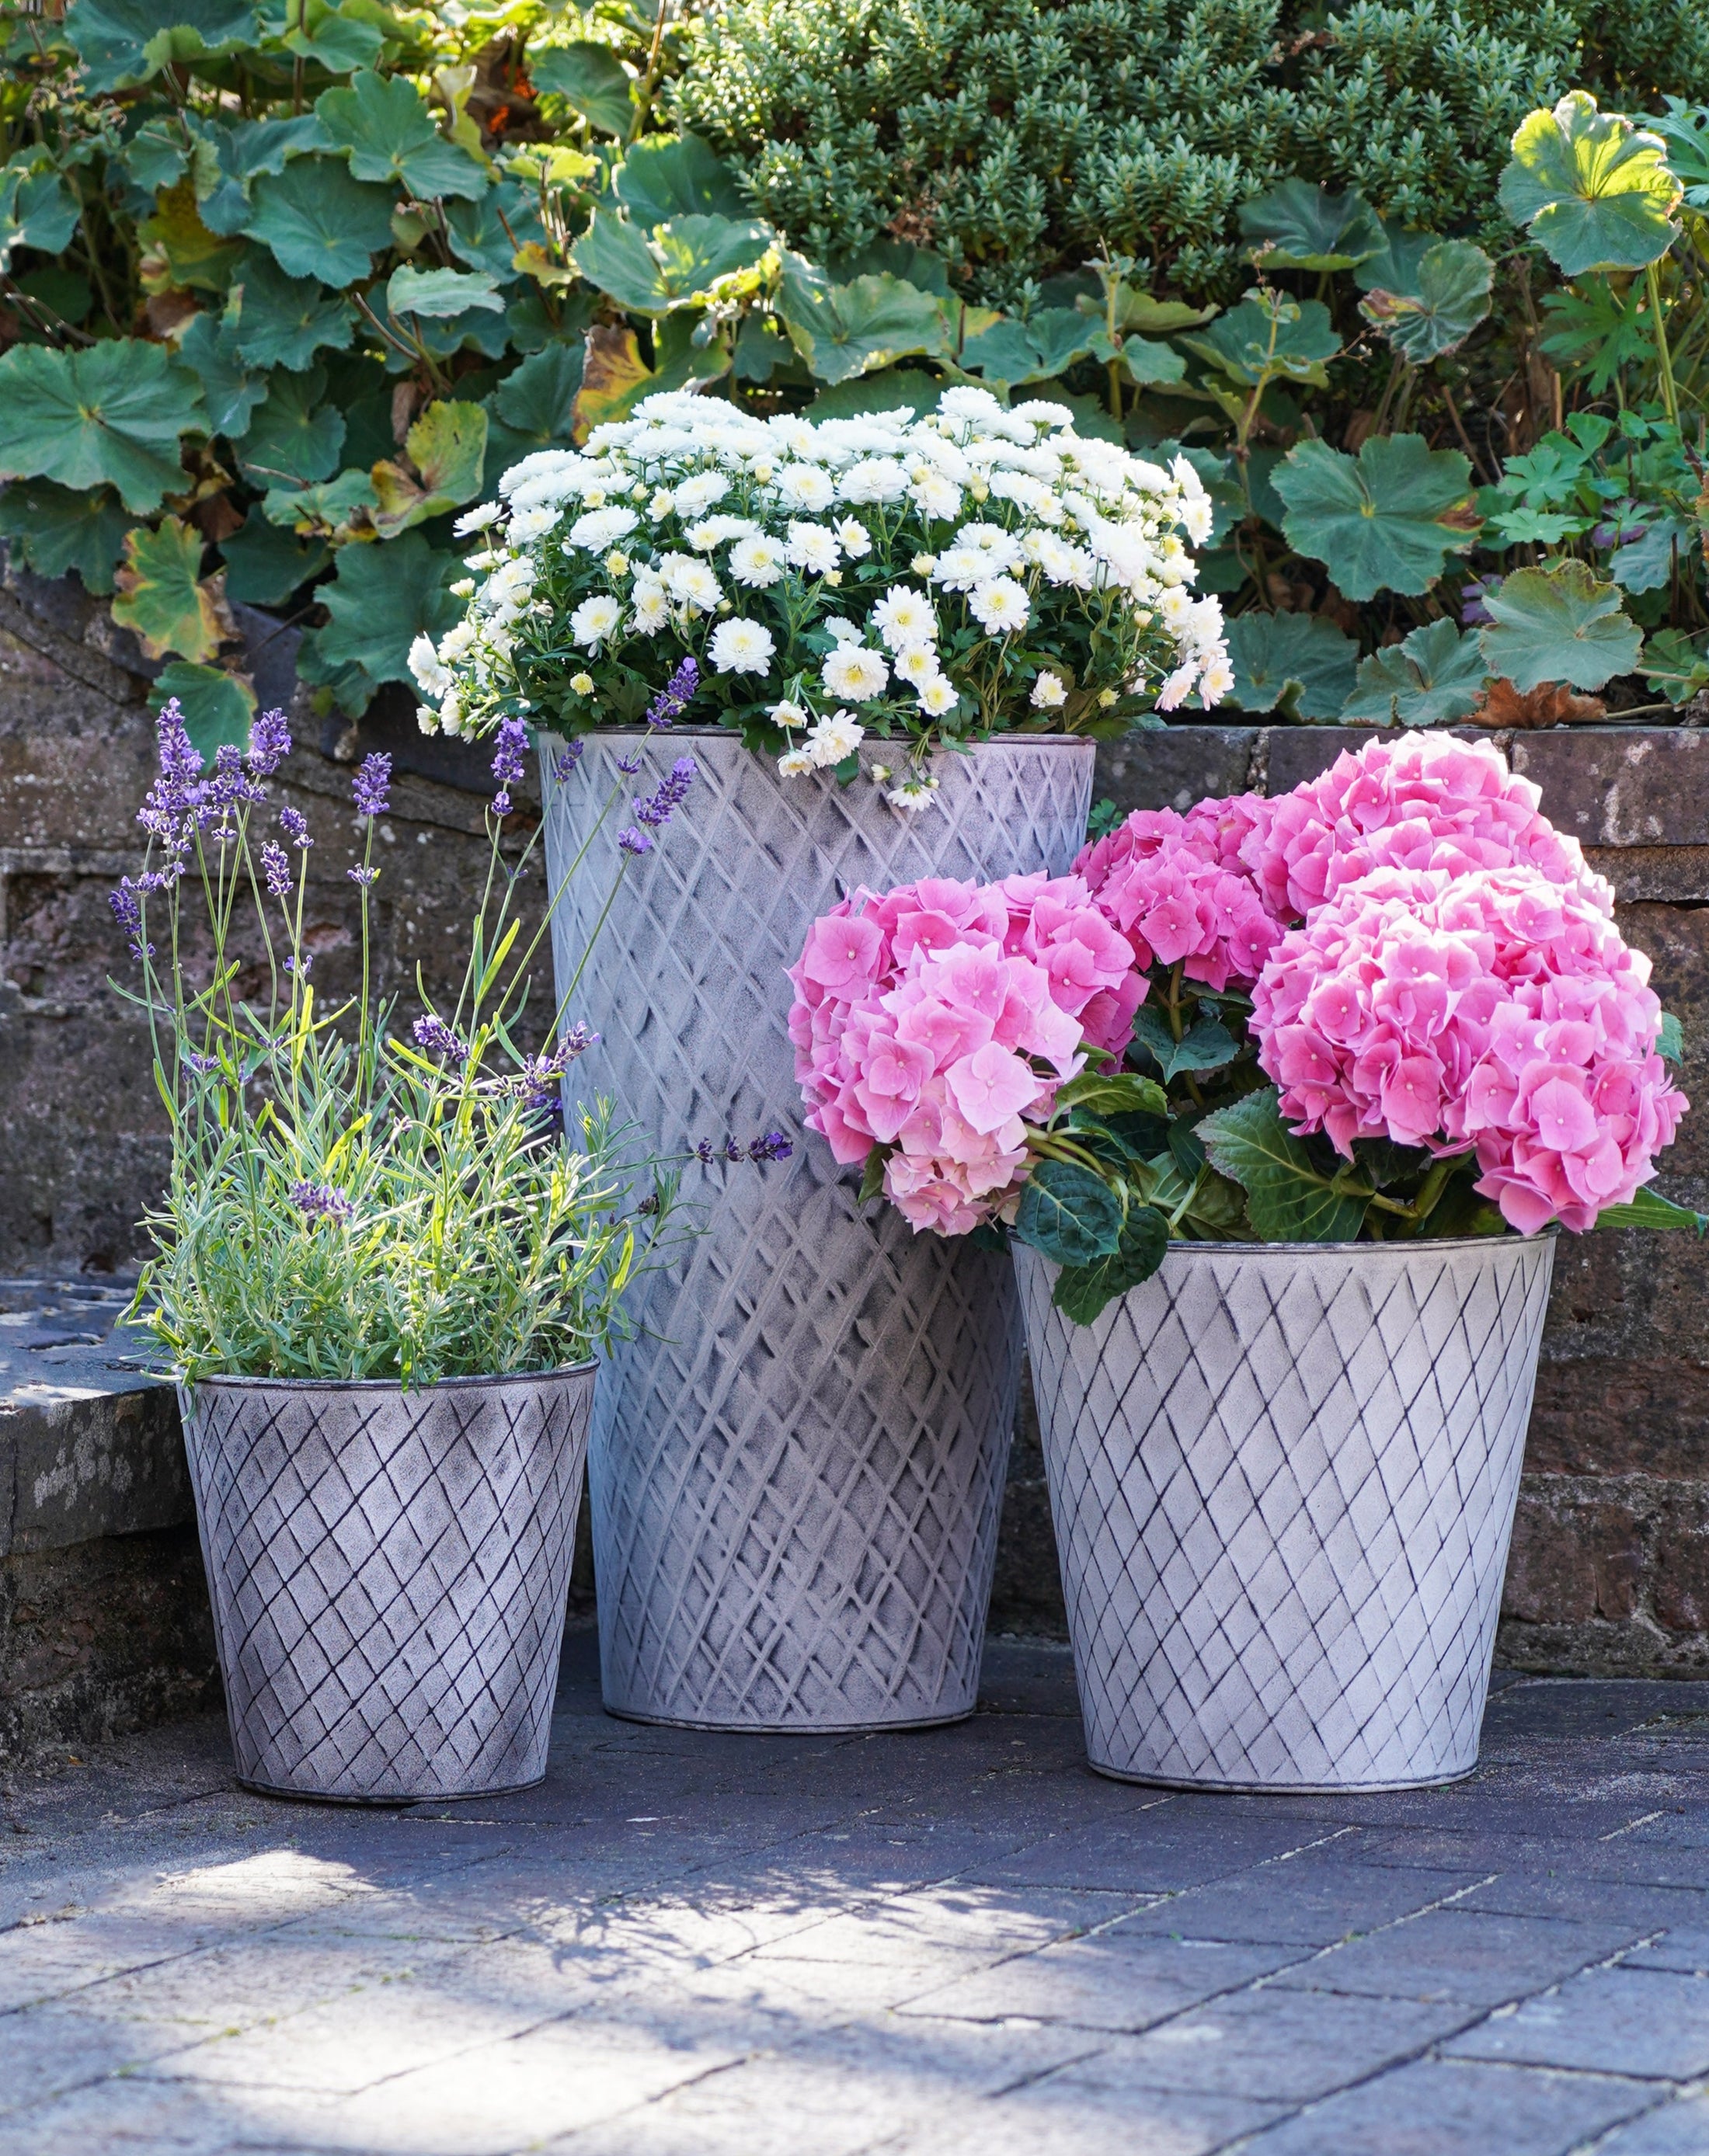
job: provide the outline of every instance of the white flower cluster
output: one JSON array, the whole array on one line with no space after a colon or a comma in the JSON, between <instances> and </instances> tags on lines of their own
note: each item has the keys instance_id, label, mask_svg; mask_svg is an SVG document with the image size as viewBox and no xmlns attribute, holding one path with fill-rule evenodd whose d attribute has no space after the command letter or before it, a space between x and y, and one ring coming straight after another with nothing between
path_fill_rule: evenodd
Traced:
<instances>
[{"instance_id":1,"label":"white flower cluster","mask_svg":"<svg viewBox=\"0 0 1709 2156\"><path fill-rule=\"evenodd\" d=\"M826 421L754 417L722 398L674 393L646 399L631 418L594 429L584 451L547 451L528 457L500 482L507 510L490 503L461 520L459 531L482 535L467 618L437 642L422 635L409 654L429 728L485 730L549 674L559 696L569 664L573 695L606 694L618 674L661 681L681 651L693 656L717 701L780 730L785 774L836 766L854 753L878 711L914 737L913 768L889 793L898 806L917 807L931 795L920 747L975 711L980 722L1115 702L1143 687L1155 654L1171 662L1153 693L1166 711L1196 690L1209 706L1232 685L1217 601L1192 596L1192 544L1208 538L1212 505L1184 457L1167 469L1076 433L1064 408L1037 400L1005 408L987 391L961 386L922 418L906 409ZM1127 628L1133 660L1120 683L1091 679L1090 627L1108 630L1113 608Z\"/></svg>"}]
</instances>

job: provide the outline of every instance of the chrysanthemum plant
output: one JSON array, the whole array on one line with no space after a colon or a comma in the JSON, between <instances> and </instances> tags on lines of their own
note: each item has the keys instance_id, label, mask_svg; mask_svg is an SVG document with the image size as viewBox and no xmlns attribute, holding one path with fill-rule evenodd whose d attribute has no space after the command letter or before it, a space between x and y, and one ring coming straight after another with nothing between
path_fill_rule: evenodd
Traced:
<instances>
[{"instance_id":1,"label":"chrysanthemum plant","mask_svg":"<svg viewBox=\"0 0 1709 2156\"><path fill-rule=\"evenodd\" d=\"M470 513L458 528L477 539L465 619L435 643L422 635L411 653L425 730L479 736L514 718L576 736L597 725L636 726L670 680L679 712L736 728L788 777L825 767L852 779L867 735L898 742L897 760L871 768L896 807L919 809L931 798L933 749L1013 728L1110 735L1195 693L1209 706L1231 686L1217 601L1192 597L1191 542L1209 535L1212 506L1185 458L1166 469L1077 433L1065 408L1038 401L1004 408L988 392L960 386L922 418L906 408L814 424L797 417L756 418L723 398L673 393L646 399L631 418L595 429L583 452L540 452L507 473L497 501Z\"/></svg>"},{"instance_id":2,"label":"chrysanthemum plant","mask_svg":"<svg viewBox=\"0 0 1709 2156\"><path fill-rule=\"evenodd\" d=\"M501 827L523 767L523 727L505 724L496 746L489 868L456 1002L396 1029L397 1005L373 993L368 936L375 820L389 806L389 759L372 755L355 774L353 806L367 836L361 865L347 871L361 891L361 972L356 993L328 1009L317 998L302 928L310 828L289 804L268 821L267 784L291 747L282 714L257 719L246 753L224 747L208 775L171 702L159 719L160 773L139 818L150 839L144 870L112 895L142 982L121 992L146 1013L172 1141L170 1188L148 1222L157 1250L138 1286L137 1312L187 1378L236 1374L325 1379L391 1378L414 1387L445 1378L545 1370L581 1362L625 1327L625 1291L662 1252L677 1196L677 1166L644 1156L611 1103L576 1111L566 1143L563 1080L594 1036L566 1019L575 978L533 1053L518 1039L529 966L552 911L524 938L517 899L538 833L514 857L500 851ZM618 794L570 873L610 873L614 896L630 856L648 850L696 774L682 758L614 835ZM187 889L205 901L205 927L187 917ZM752 1147L754 1158L774 1157L781 1140ZM239 931L239 909L253 911L253 932Z\"/></svg>"},{"instance_id":3,"label":"chrysanthemum plant","mask_svg":"<svg viewBox=\"0 0 1709 2156\"><path fill-rule=\"evenodd\" d=\"M920 1229L999 1236L1006 1229L1059 1263L1056 1302L1082 1323L1156 1269L1171 1240L1310 1244L1629 1226L1706 1229L1709 1222L1647 1187L1687 1105L1669 1074L1681 1053L1680 1030L1648 986L1649 963L1614 927L1612 893L1491 748L1429 738L1372 745L1284 798L1207 800L1187 814L1139 813L1084 850L1067 878L1018 877L990 888L939 880L854 896L815 925L797 968L791 1029L810 1126Z\"/></svg>"}]
</instances>

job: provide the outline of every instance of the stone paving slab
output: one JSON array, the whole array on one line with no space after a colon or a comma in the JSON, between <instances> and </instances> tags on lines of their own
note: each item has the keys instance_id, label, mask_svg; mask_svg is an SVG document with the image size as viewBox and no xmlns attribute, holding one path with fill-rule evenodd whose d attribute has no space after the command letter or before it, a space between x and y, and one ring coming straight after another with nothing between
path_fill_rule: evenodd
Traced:
<instances>
[{"instance_id":1,"label":"stone paving slab","mask_svg":"<svg viewBox=\"0 0 1709 2156\"><path fill-rule=\"evenodd\" d=\"M1479 1774L1452 1789L1365 1798L1206 1798L1109 1783L1085 1768L1068 1653L1032 1643L993 1643L981 1714L955 1730L825 1740L715 1737L615 1722L600 1711L593 1638L569 1639L547 1783L503 1800L378 1811L291 1805L237 1789L219 1722L179 1722L12 1782L0 1794L0 2156L1709 2156L1709 1801L1703 1780L1709 1686L1503 1679L1492 1701Z\"/></svg>"}]
</instances>

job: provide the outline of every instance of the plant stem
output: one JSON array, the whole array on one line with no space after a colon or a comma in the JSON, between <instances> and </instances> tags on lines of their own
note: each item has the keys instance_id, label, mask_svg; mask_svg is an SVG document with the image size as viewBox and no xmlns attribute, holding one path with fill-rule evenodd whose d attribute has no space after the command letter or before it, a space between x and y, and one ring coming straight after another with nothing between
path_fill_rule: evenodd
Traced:
<instances>
[{"instance_id":1,"label":"plant stem","mask_svg":"<svg viewBox=\"0 0 1709 2156\"><path fill-rule=\"evenodd\" d=\"M1651 314L1652 333L1657 357L1664 405L1671 423L1679 424L1676 393L1664 321L1658 265L1654 260L1647 267L1645 274Z\"/></svg>"}]
</instances>

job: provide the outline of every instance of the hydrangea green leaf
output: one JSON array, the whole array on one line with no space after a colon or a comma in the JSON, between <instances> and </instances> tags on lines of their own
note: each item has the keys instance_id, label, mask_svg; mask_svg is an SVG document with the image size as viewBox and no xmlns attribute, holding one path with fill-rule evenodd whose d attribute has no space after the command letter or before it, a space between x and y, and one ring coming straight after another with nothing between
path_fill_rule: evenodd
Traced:
<instances>
[{"instance_id":1,"label":"hydrangea green leaf","mask_svg":"<svg viewBox=\"0 0 1709 2156\"><path fill-rule=\"evenodd\" d=\"M77 228L80 213L75 198L60 173L51 170L32 172L14 167L0 173L0 269L8 265L13 249L22 247L51 254L63 249Z\"/></svg>"},{"instance_id":2,"label":"hydrangea green leaf","mask_svg":"<svg viewBox=\"0 0 1709 2156\"><path fill-rule=\"evenodd\" d=\"M461 554L435 552L418 531L409 531L389 544L351 545L339 551L336 578L317 589L330 617L327 626L310 632L304 641L322 679L327 669L355 668L369 690L388 681L409 681L408 652L415 635L425 632L437 639L462 616L463 605L447 588L466 574Z\"/></svg>"},{"instance_id":3,"label":"hydrangea green leaf","mask_svg":"<svg viewBox=\"0 0 1709 2156\"><path fill-rule=\"evenodd\" d=\"M1016 1236L1065 1267L1085 1265L1116 1253L1120 1246L1124 1217L1118 1200L1104 1178L1089 1169L1056 1159L1037 1162L1022 1188L1013 1225Z\"/></svg>"},{"instance_id":4,"label":"hydrangea green leaf","mask_svg":"<svg viewBox=\"0 0 1709 2156\"><path fill-rule=\"evenodd\" d=\"M1214 1168L1244 1188L1250 1224L1262 1242L1327 1243L1356 1240L1363 1222L1367 1199L1338 1188L1341 1178L1320 1173L1304 1141L1281 1122L1275 1087L1268 1087L1202 1119L1195 1128Z\"/></svg>"},{"instance_id":5,"label":"hydrangea green leaf","mask_svg":"<svg viewBox=\"0 0 1709 2156\"><path fill-rule=\"evenodd\" d=\"M1414 629L1399 644L1382 649L1360 663L1356 686L1340 714L1344 722L1384 726L1398 722L1408 727L1451 724L1468 716L1481 701L1487 671L1476 634L1461 633L1451 619L1442 619Z\"/></svg>"},{"instance_id":6,"label":"hydrangea green leaf","mask_svg":"<svg viewBox=\"0 0 1709 2156\"><path fill-rule=\"evenodd\" d=\"M1264 270L1294 270L1319 272L1349 270L1369 258L1382 245L1382 228L1374 211L1356 187L1339 196L1304 178L1290 176L1239 210L1238 225L1253 259L1260 258Z\"/></svg>"},{"instance_id":7,"label":"hydrangea green leaf","mask_svg":"<svg viewBox=\"0 0 1709 2156\"><path fill-rule=\"evenodd\" d=\"M277 174L261 174L252 185L250 213L243 230L268 247L286 274L341 288L369 275L373 253L391 245L391 196L385 189L356 180L337 158L311 155L293 159Z\"/></svg>"},{"instance_id":8,"label":"hydrangea green leaf","mask_svg":"<svg viewBox=\"0 0 1709 2156\"><path fill-rule=\"evenodd\" d=\"M331 549L319 538L303 541L269 521L260 510L252 510L243 526L219 544L226 570L225 590L229 599L246 604L268 606L282 604L298 588L321 572L332 559Z\"/></svg>"},{"instance_id":9,"label":"hydrangea green leaf","mask_svg":"<svg viewBox=\"0 0 1709 2156\"><path fill-rule=\"evenodd\" d=\"M70 353L37 346L15 346L0 358L0 478L49 478L71 490L86 490L110 483L131 512L145 515L158 506L164 494L185 484L178 438L208 424L201 390L193 374L162 346L143 341L116 338Z\"/></svg>"},{"instance_id":10,"label":"hydrangea green leaf","mask_svg":"<svg viewBox=\"0 0 1709 2156\"><path fill-rule=\"evenodd\" d=\"M113 589L113 571L131 521L107 487L76 492L45 480L15 480L0 490L0 534L21 551L25 563L39 576L51 579L75 570L88 592L104 595Z\"/></svg>"},{"instance_id":11,"label":"hydrangea green leaf","mask_svg":"<svg viewBox=\"0 0 1709 2156\"><path fill-rule=\"evenodd\" d=\"M413 84L404 75L382 76L365 69L347 84L326 90L316 102L316 114L334 149L347 153L351 176L358 181L403 184L415 198L428 201L442 197L476 198L486 190L487 176L472 157L440 134L430 112Z\"/></svg>"},{"instance_id":12,"label":"hydrangea green leaf","mask_svg":"<svg viewBox=\"0 0 1709 2156\"><path fill-rule=\"evenodd\" d=\"M1135 1014L1135 1040L1156 1061L1165 1086L1185 1071L1197 1072L1217 1068L1233 1060L1238 1051L1238 1043L1217 1019L1201 1017L1177 1041L1165 1013L1145 1004Z\"/></svg>"},{"instance_id":13,"label":"hydrangea green leaf","mask_svg":"<svg viewBox=\"0 0 1709 2156\"><path fill-rule=\"evenodd\" d=\"M177 699L189 739L207 767L211 766L220 747L247 747L257 701L250 682L215 666L177 660L164 667L151 687L148 706L157 715L168 700Z\"/></svg>"},{"instance_id":14,"label":"hydrangea green leaf","mask_svg":"<svg viewBox=\"0 0 1709 2156\"><path fill-rule=\"evenodd\" d=\"M626 136L634 117L630 75L610 46L585 41L531 52L529 75L536 91L561 98L599 131L621 138Z\"/></svg>"},{"instance_id":15,"label":"hydrangea green leaf","mask_svg":"<svg viewBox=\"0 0 1709 2156\"><path fill-rule=\"evenodd\" d=\"M945 319L935 300L888 275L864 276L839 287L790 259L786 265L778 311L798 352L816 377L831 385L889 365L903 356L939 354L945 342Z\"/></svg>"},{"instance_id":16,"label":"hydrangea green leaf","mask_svg":"<svg viewBox=\"0 0 1709 2156\"><path fill-rule=\"evenodd\" d=\"M1168 1224L1161 1212L1150 1205L1130 1207L1116 1251L1086 1265L1063 1267L1053 1291L1052 1301L1078 1325L1093 1324L1109 1301L1151 1276L1161 1265L1168 1246Z\"/></svg>"},{"instance_id":17,"label":"hydrangea green leaf","mask_svg":"<svg viewBox=\"0 0 1709 2156\"><path fill-rule=\"evenodd\" d=\"M1443 240L1426 249L1418 260L1415 280L1401 290L1377 285L1361 304L1360 313L1379 328L1392 346L1412 364L1421 365L1454 351L1488 315L1495 264L1481 249L1467 241Z\"/></svg>"},{"instance_id":18,"label":"hydrangea green leaf","mask_svg":"<svg viewBox=\"0 0 1709 2156\"><path fill-rule=\"evenodd\" d=\"M1659 135L1637 129L1621 114L1600 112L1589 93L1575 89L1554 105L1529 114L1512 138L1513 156L1499 183L1500 204L1513 223L1526 228L1564 275L1643 268L1665 253L1680 230L1674 218L1683 190L1666 162L1667 146Z\"/></svg>"},{"instance_id":19,"label":"hydrangea green leaf","mask_svg":"<svg viewBox=\"0 0 1709 2156\"><path fill-rule=\"evenodd\" d=\"M257 34L256 10L249 0L76 0L65 16L65 29L84 64L84 84L89 91L101 93L145 81L171 63L196 60L213 54L254 44Z\"/></svg>"},{"instance_id":20,"label":"hydrangea green leaf","mask_svg":"<svg viewBox=\"0 0 1709 2156\"><path fill-rule=\"evenodd\" d=\"M1238 383L1249 388L1274 378L1326 386L1325 363L1341 348L1327 309L1317 301L1300 302L1278 292L1257 288L1199 334L1181 336L1179 341Z\"/></svg>"},{"instance_id":21,"label":"hydrangea green leaf","mask_svg":"<svg viewBox=\"0 0 1709 2156\"><path fill-rule=\"evenodd\" d=\"M1648 1188L1639 1190L1629 1203L1603 1208L1596 1218L1597 1229L1691 1229L1701 1238L1709 1232L1709 1216L1680 1205Z\"/></svg>"},{"instance_id":22,"label":"hydrangea green leaf","mask_svg":"<svg viewBox=\"0 0 1709 2156\"><path fill-rule=\"evenodd\" d=\"M1643 640L1640 628L1623 612L1619 588L1595 576L1585 563L1569 558L1550 569L1525 568L1506 576L1498 588L1485 590L1481 602L1493 620L1479 635L1485 665L1492 675L1507 678L1523 693L1546 683L1564 683L1587 692L1636 667Z\"/></svg>"},{"instance_id":23,"label":"hydrangea green leaf","mask_svg":"<svg viewBox=\"0 0 1709 2156\"><path fill-rule=\"evenodd\" d=\"M1110 1073L1088 1070L1071 1080L1058 1090L1055 1104L1058 1110L1080 1107L1102 1116L1139 1113L1166 1116L1167 1099L1156 1080L1126 1071Z\"/></svg>"},{"instance_id":24,"label":"hydrangea green leaf","mask_svg":"<svg viewBox=\"0 0 1709 2156\"><path fill-rule=\"evenodd\" d=\"M265 368L247 367L239 352L233 330L221 317L202 312L189 323L179 340L179 352L186 365L193 368L202 386L210 430L235 444L247 434L254 411L267 397L269 383Z\"/></svg>"},{"instance_id":25,"label":"hydrangea green leaf","mask_svg":"<svg viewBox=\"0 0 1709 2156\"><path fill-rule=\"evenodd\" d=\"M1358 646L1324 616L1296 613L1269 613L1256 608L1230 619L1226 624L1228 649L1235 678L1231 701L1247 713L1279 711L1289 720L1329 719L1338 716L1353 685Z\"/></svg>"},{"instance_id":26,"label":"hydrangea green leaf","mask_svg":"<svg viewBox=\"0 0 1709 2156\"><path fill-rule=\"evenodd\" d=\"M114 623L135 633L147 658L157 660L173 653L198 662L213 658L222 643L234 638L235 629L217 582L201 578L200 567L206 544L199 531L184 521L169 516L155 529L139 526L127 535L115 580L117 591L111 609Z\"/></svg>"},{"instance_id":27,"label":"hydrangea green leaf","mask_svg":"<svg viewBox=\"0 0 1709 2156\"><path fill-rule=\"evenodd\" d=\"M1354 600L1369 599L1382 589L1421 594L1442 572L1449 552L1471 546L1481 525L1473 502L1469 461L1457 450L1432 451L1420 434L1371 438L1355 459L1333 449L1319 438L1295 446L1273 473L1272 484L1287 508L1282 527L1290 544L1300 553L1324 563L1341 594Z\"/></svg>"},{"instance_id":28,"label":"hydrangea green leaf","mask_svg":"<svg viewBox=\"0 0 1709 2156\"><path fill-rule=\"evenodd\" d=\"M506 303L497 295L493 278L486 273L472 274L438 268L421 272L405 264L393 271L386 287L386 302L393 316L409 315L444 320L478 310L502 315Z\"/></svg>"},{"instance_id":29,"label":"hydrangea green leaf","mask_svg":"<svg viewBox=\"0 0 1709 2156\"><path fill-rule=\"evenodd\" d=\"M431 403L410 427L404 444L414 475L389 459L373 465L372 476L378 506L373 521L385 539L471 500L481 490L488 427L487 413L479 404L461 400L444 400Z\"/></svg>"},{"instance_id":30,"label":"hydrangea green leaf","mask_svg":"<svg viewBox=\"0 0 1709 2156\"><path fill-rule=\"evenodd\" d=\"M631 146L615 177L615 191L620 203L635 223L646 229L681 216L705 213L742 220L751 213L734 172L699 136L686 131L679 136L651 136Z\"/></svg>"},{"instance_id":31,"label":"hydrangea green leaf","mask_svg":"<svg viewBox=\"0 0 1709 2156\"><path fill-rule=\"evenodd\" d=\"M235 352L252 366L263 369L277 365L298 372L308 367L317 352L324 348L343 349L350 343L355 314L349 303L312 279L287 277L266 250L253 247L234 276L224 317Z\"/></svg>"},{"instance_id":32,"label":"hydrangea green leaf","mask_svg":"<svg viewBox=\"0 0 1709 2156\"><path fill-rule=\"evenodd\" d=\"M543 244L547 235L540 219L537 197L509 182L492 188L476 201L459 200L445 203L450 249L467 268L505 283L515 275L513 259L518 245Z\"/></svg>"},{"instance_id":33,"label":"hydrangea green leaf","mask_svg":"<svg viewBox=\"0 0 1709 2156\"><path fill-rule=\"evenodd\" d=\"M273 376L266 398L255 413L239 451L243 472L262 487L306 485L327 478L337 467L347 424L344 414L332 404L322 402L326 388L325 370L317 365L302 374L282 372Z\"/></svg>"}]
</instances>

